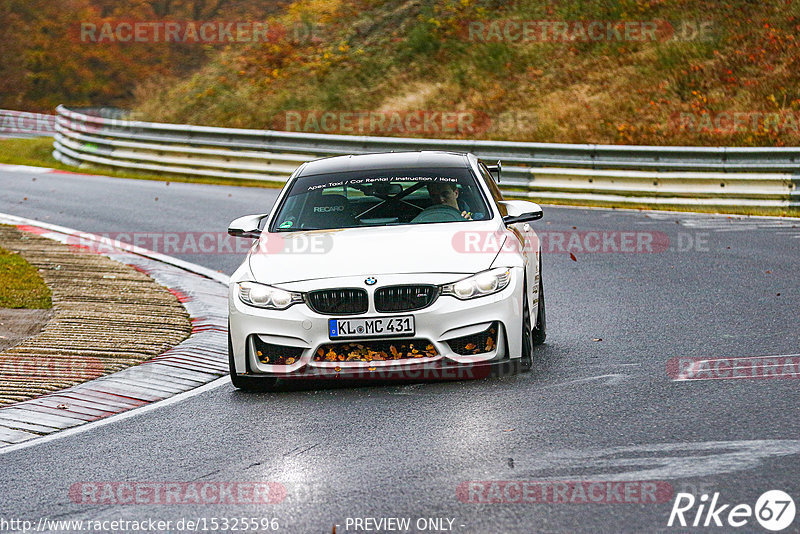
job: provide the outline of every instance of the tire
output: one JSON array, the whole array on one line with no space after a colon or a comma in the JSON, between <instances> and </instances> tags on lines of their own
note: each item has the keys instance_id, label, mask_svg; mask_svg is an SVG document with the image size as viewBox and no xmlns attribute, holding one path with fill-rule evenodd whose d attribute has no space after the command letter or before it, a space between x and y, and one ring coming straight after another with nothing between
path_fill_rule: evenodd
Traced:
<instances>
[{"instance_id":1,"label":"tire","mask_svg":"<svg viewBox=\"0 0 800 534\"><path fill-rule=\"evenodd\" d=\"M546 337L546 315L545 298L542 278L541 259L541 255L540 253L539 268L539 294L537 318L536 324L532 333L532 341L534 346L544 344Z\"/></svg>"},{"instance_id":2,"label":"tire","mask_svg":"<svg viewBox=\"0 0 800 534\"><path fill-rule=\"evenodd\" d=\"M532 366L532 342L530 322L530 315L527 294L527 286L525 283L523 291L522 333L522 354L520 360L520 371L527 372L531 370Z\"/></svg>"},{"instance_id":3,"label":"tire","mask_svg":"<svg viewBox=\"0 0 800 534\"><path fill-rule=\"evenodd\" d=\"M235 368L231 337L229 332L228 337L228 348L229 370L231 381L235 388L245 391L268 391L274 389L277 383L277 378L270 377L258 378L250 376L244 376L237 374Z\"/></svg>"}]
</instances>

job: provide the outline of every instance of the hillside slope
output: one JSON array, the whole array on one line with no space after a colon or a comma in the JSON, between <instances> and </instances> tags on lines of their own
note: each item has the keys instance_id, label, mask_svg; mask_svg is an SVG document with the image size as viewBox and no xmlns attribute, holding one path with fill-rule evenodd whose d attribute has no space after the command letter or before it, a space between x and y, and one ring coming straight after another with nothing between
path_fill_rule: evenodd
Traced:
<instances>
[{"instance_id":1,"label":"hillside slope","mask_svg":"<svg viewBox=\"0 0 800 534\"><path fill-rule=\"evenodd\" d=\"M548 142L707 145L800 145L800 9L796 2L657 0L520 1L448 0L441 2L352 0L304 0L291 3L280 17L272 18L269 42L230 45L219 51L205 66L187 76L154 78L136 89L134 110L141 118L160 121L357 134L504 139Z\"/></svg>"}]
</instances>

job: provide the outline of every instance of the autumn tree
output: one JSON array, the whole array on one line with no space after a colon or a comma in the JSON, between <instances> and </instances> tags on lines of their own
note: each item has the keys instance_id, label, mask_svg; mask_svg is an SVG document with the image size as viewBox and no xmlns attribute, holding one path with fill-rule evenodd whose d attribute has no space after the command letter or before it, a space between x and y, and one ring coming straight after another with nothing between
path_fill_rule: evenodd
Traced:
<instances>
[{"instance_id":1,"label":"autumn tree","mask_svg":"<svg viewBox=\"0 0 800 534\"><path fill-rule=\"evenodd\" d=\"M125 106L130 100L136 85L149 79L182 76L199 68L224 45L171 42L93 42L80 38L81 23L88 22L100 26L105 22L177 20L190 21L220 20L229 21L245 21L260 20L281 8L281 2L259 2L255 0L58 0L0 0L0 107L36 111L51 111L60 103L76 106Z\"/></svg>"}]
</instances>

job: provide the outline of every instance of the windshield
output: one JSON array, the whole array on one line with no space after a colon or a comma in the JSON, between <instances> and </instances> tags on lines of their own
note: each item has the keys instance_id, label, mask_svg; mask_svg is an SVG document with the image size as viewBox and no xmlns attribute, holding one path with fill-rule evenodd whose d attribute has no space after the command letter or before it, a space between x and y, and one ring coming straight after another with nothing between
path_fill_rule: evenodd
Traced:
<instances>
[{"instance_id":1,"label":"windshield","mask_svg":"<svg viewBox=\"0 0 800 534\"><path fill-rule=\"evenodd\" d=\"M441 169L415 169L364 171L307 176L296 179L272 223L271 232L289 231L446 222L459 222L490 219L491 214L473 175L467 168L445 168Z\"/></svg>"}]
</instances>

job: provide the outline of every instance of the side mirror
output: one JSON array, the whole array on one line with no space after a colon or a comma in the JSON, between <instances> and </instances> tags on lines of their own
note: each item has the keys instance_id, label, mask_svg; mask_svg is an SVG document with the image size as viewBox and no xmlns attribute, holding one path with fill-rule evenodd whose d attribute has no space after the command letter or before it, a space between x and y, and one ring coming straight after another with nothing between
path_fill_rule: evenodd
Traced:
<instances>
[{"instance_id":1,"label":"side mirror","mask_svg":"<svg viewBox=\"0 0 800 534\"><path fill-rule=\"evenodd\" d=\"M228 234L235 237L257 238L261 235L261 231L259 227L261 220L267 216L267 214L261 214L259 215L250 215L241 217L236 219L229 224L228 230Z\"/></svg>"},{"instance_id":2,"label":"side mirror","mask_svg":"<svg viewBox=\"0 0 800 534\"><path fill-rule=\"evenodd\" d=\"M502 169L502 165L500 160L499 159L495 165L487 165L487 169L488 169L490 173L495 173L495 179L497 183L500 183L500 177Z\"/></svg>"},{"instance_id":3,"label":"side mirror","mask_svg":"<svg viewBox=\"0 0 800 534\"><path fill-rule=\"evenodd\" d=\"M538 204L527 201L520 201L511 200L499 202L506 207L507 215L503 217L505 225L535 221L543 217L543 210Z\"/></svg>"}]
</instances>

